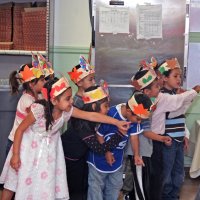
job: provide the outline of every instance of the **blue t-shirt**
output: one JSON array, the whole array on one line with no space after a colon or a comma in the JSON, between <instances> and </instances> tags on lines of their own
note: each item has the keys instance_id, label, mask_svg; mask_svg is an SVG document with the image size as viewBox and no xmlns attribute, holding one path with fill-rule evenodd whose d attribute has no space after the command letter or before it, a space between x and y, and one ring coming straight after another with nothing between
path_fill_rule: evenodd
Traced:
<instances>
[{"instance_id":1,"label":"blue t-shirt","mask_svg":"<svg viewBox=\"0 0 200 200\"><path fill-rule=\"evenodd\" d=\"M88 163L95 167L98 171L106 173L111 173L117 171L122 165L124 151L124 147L126 146L128 139L130 135L135 135L140 133L144 131L142 129L140 124L136 123L131 123L131 124L126 136L124 136L122 140L116 148L112 150L113 156L114 154L115 161L111 167L106 161L105 156L103 156L99 155L91 151L89 153L88 159ZM104 141L108 141L113 134L115 134L118 129L116 126L108 124L101 124L98 130L98 134L104 137ZM126 121L128 120L124 118L121 113L121 106L126 104L119 104L119 105L111 107L108 113L108 116L110 116L116 119Z\"/></svg>"}]
</instances>

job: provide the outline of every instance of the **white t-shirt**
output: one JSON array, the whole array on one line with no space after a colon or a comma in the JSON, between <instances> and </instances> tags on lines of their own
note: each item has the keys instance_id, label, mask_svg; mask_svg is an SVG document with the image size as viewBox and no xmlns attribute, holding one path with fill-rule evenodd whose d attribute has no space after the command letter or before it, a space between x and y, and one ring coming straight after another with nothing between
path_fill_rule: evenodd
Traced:
<instances>
[{"instance_id":1,"label":"white t-shirt","mask_svg":"<svg viewBox=\"0 0 200 200\"><path fill-rule=\"evenodd\" d=\"M35 102L35 98L31 95L27 93L23 93L21 97L18 102L16 112L16 114L13 127L8 137L11 141L14 141L14 137L16 130L17 129L19 125L27 115L28 113L27 114L27 109L30 108L31 105Z\"/></svg>"}]
</instances>

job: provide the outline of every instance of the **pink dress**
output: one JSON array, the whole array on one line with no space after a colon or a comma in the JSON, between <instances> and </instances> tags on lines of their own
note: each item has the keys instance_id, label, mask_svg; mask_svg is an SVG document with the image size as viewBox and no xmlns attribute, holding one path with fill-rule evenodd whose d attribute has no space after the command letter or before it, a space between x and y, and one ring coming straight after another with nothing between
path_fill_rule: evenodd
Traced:
<instances>
[{"instance_id":1,"label":"pink dress","mask_svg":"<svg viewBox=\"0 0 200 200\"><path fill-rule=\"evenodd\" d=\"M67 180L65 163L63 149L60 136L60 129L65 121L68 121L72 113L73 108L68 112L63 112L61 117L54 122L52 128L48 131L46 131L45 121L44 114L44 108L42 105L33 103L31 107L31 110L36 120L35 123L26 130L23 135L20 152L21 166L17 173L10 165L10 161L12 154L12 147L9 153L2 172L0 179L0 183L4 183L4 187L12 191L16 192L15 199L18 200L42 200L69 199Z\"/></svg>"}]
</instances>

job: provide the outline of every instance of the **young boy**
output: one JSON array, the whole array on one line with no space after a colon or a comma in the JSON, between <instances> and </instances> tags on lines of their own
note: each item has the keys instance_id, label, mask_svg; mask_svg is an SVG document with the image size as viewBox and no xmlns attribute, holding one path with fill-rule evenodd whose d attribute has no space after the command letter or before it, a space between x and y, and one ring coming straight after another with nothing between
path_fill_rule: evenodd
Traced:
<instances>
[{"instance_id":1,"label":"young boy","mask_svg":"<svg viewBox=\"0 0 200 200\"><path fill-rule=\"evenodd\" d=\"M88 200L115 200L118 198L119 192L122 186L123 182L123 173L121 169L124 151L124 148L127 142L129 134L130 136L130 140L135 140L134 136L142 132L142 128L139 124L141 120L149 117L152 104L151 100L145 95L141 93L136 93L128 100L127 104L120 104L116 106L111 107L108 113L108 115L117 119L122 120L128 121L132 122L126 136L124 138L115 149L111 150L114 157L114 161L112 165L108 164L104 156L101 156L91 151L88 158L89 167L89 171L88 186L89 184L88 193ZM107 124L101 124L98 130L98 134L101 139L103 137L105 141L109 141L111 136L116 133L116 126L111 126ZM137 164L142 164L139 156L136 160Z\"/></svg>"},{"instance_id":2,"label":"young boy","mask_svg":"<svg viewBox=\"0 0 200 200\"><path fill-rule=\"evenodd\" d=\"M73 101L74 99L73 104L74 106L81 109L83 107L84 103L82 99L84 91L88 88L95 85L96 84L95 79L95 73L94 66L92 66L87 62L83 56L80 56L79 64L74 67L71 72L68 72L69 75L72 81L77 85L78 89L78 90L74 96Z\"/></svg>"},{"instance_id":3,"label":"young boy","mask_svg":"<svg viewBox=\"0 0 200 200\"><path fill-rule=\"evenodd\" d=\"M172 145L170 146L162 145L164 144L158 142L154 142L152 160L152 173L151 178L152 182L151 187L151 200L170 199L177 199L179 190L184 178L183 148L183 144L185 133L185 121L183 115L193 100L196 96L200 89L200 86L195 86L193 90L185 92L181 94L176 94L175 89L180 88L181 82L181 72L180 67L176 59L170 59L172 60L167 60L162 64L160 65L159 70L161 74L164 74L164 88L161 90L165 93L159 93L157 100L157 107L155 111L152 116L151 129L154 133L162 135L169 135L172 139ZM173 119L169 118L176 117Z\"/></svg>"},{"instance_id":4,"label":"young boy","mask_svg":"<svg viewBox=\"0 0 200 200\"><path fill-rule=\"evenodd\" d=\"M149 188L150 184L150 175L151 163L150 161L153 150L152 141L151 139L153 139L161 142L170 143L171 139L167 136L161 136L151 132L150 125L150 121L151 120L148 119L141 121L144 131L143 133L139 135L139 151L132 151L130 143L128 143L126 153L129 157L133 173L133 177L134 181L133 186L133 190L129 195L131 200L132 199L141 199L139 200L145 199L149 200L150 198L150 192ZM132 78L132 83L137 91L138 90L139 90L153 100L153 99L157 97L160 91L160 87L158 81L157 76L154 70L150 68L150 65L148 68L148 63L147 63L143 61L141 68ZM144 163L144 166L140 165L136 165L134 161L134 157L138 154L143 157L142 158ZM142 66L145 65L144 67Z\"/></svg>"}]
</instances>

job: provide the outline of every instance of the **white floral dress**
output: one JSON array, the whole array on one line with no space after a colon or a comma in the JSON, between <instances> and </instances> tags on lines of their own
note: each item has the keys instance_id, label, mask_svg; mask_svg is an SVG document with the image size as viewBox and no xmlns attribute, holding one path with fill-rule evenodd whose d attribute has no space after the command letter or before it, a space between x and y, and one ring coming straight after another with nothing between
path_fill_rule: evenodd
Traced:
<instances>
[{"instance_id":1,"label":"white floral dress","mask_svg":"<svg viewBox=\"0 0 200 200\"><path fill-rule=\"evenodd\" d=\"M69 199L67 180L65 163L63 149L61 141L59 129L63 126L64 121L68 121L72 113L73 108L68 112L63 112L61 117L54 122L51 130L47 132L45 123L46 121L44 117L44 108L41 104L37 104L33 103L31 107L31 111L32 111L36 120L35 123L26 130L23 135L20 152L21 166L17 173L10 165L10 161L12 154L12 147L6 160L0 179L0 183L4 183L4 187L12 191L16 192L15 199L18 200L42 200Z\"/></svg>"}]
</instances>

